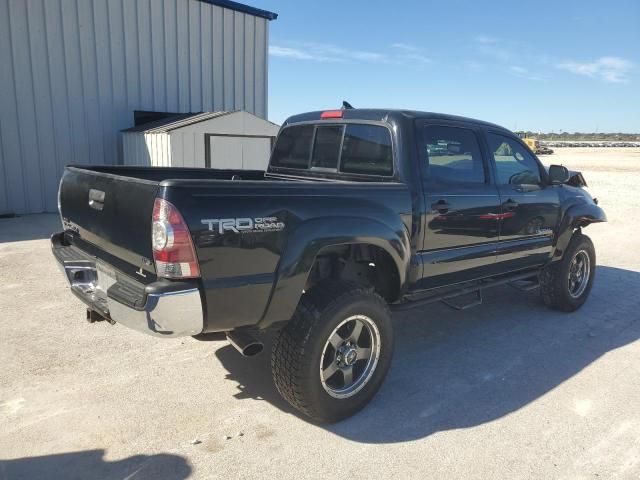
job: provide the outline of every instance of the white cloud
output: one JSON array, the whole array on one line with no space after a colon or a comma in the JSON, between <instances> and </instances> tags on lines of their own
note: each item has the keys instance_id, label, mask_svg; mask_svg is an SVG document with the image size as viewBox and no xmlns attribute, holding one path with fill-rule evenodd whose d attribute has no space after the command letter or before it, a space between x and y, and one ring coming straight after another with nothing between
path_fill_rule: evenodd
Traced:
<instances>
[{"instance_id":1,"label":"white cloud","mask_svg":"<svg viewBox=\"0 0 640 480\"><path fill-rule=\"evenodd\" d=\"M281 57L299 60L305 60L329 62L359 61L370 62L387 62L388 58L385 54L374 52L358 50L352 50L328 44L308 43L299 43L293 47L273 45L269 47L269 55L277 57Z\"/></svg>"},{"instance_id":2,"label":"white cloud","mask_svg":"<svg viewBox=\"0 0 640 480\"><path fill-rule=\"evenodd\" d=\"M423 49L417 46L403 43L395 43L390 46L400 52L395 58L402 63L412 63L427 64L433 61L423 53Z\"/></svg>"},{"instance_id":3,"label":"white cloud","mask_svg":"<svg viewBox=\"0 0 640 480\"><path fill-rule=\"evenodd\" d=\"M483 35L480 35L476 36L475 41L481 44L492 44L500 42L499 38Z\"/></svg>"},{"instance_id":4,"label":"white cloud","mask_svg":"<svg viewBox=\"0 0 640 480\"><path fill-rule=\"evenodd\" d=\"M316 54L312 52L299 49L274 45L269 45L269 55L279 57L301 60L326 61L338 61L339 59Z\"/></svg>"},{"instance_id":5,"label":"white cloud","mask_svg":"<svg viewBox=\"0 0 640 480\"><path fill-rule=\"evenodd\" d=\"M531 80L540 81L545 80L545 78L537 74L531 72L526 68L519 66L513 65L509 67L510 73L515 76L521 78Z\"/></svg>"},{"instance_id":6,"label":"white cloud","mask_svg":"<svg viewBox=\"0 0 640 480\"><path fill-rule=\"evenodd\" d=\"M483 65L479 62L472 60L466 60L468 61L464 61L464 64L468 69L473 70L481 70L483 69Z\"/></svg>"},{"instance_id":7,"label":"white cloud","mask_svg":"<svg viewBox=\"0 0 640 480\"><path fill-rule=\"evenodd\" d=\"M398 59L403 63L411 63L428 64L432 62L432 60L424 55L419 53L409 53L403 54L398 56Z\"/></svg>"},{"instance_id":8,"label":"white cloud","mask_svg":"<svg viewBox=\"0 0 640 480\"><path fill-rule=\"evenodd\" d=\"M393 47L393 48L407 52L416 53L420 52L423 50L421 48L414 45L407 44L403 43L394 43L390 46Z\"/></svg>"},{"instance_id":9,"label":"white cloud","mask_svg":"<svg viewBox=\"0 0 640 480\"><path fill-rule=\"evenodd\" d=\"M476 48L478 52L485 56L494 58L494 59L504 63L509 62L513 56L511 46L499 38L481 35L475 37Z\"/></svg>"},{"instance_id":10,"label":"white cloud","mask_svg":"<svg viewBox=\"0 0 640 480\"><path fill-rule=\"evenodd\" d=\"M296 42L287 46L281 45L270 45L269 54L274 57L286 58L296 60L324 62L358 62L406 65L427 64L432 60L422 53L422 49L416 46L398 43L391 46L395 51L387 53L372 51L345 48L330 44L306 42Z\"/></svg>"},{"instance_id":11,"label":"white cloud","mask_svg":"<svg viewBox=\"0 0 640 480\"><path fill-rule=\"evenodd\" d=\"M575 74L597 78L610 83L625 83L629 81L628 73L634 67L633 63L628 60L618 57L602 57L592 62L582 63L574 61L570 61L556 64L557 68L568 71Z\"/></svg>"}]
</instances>

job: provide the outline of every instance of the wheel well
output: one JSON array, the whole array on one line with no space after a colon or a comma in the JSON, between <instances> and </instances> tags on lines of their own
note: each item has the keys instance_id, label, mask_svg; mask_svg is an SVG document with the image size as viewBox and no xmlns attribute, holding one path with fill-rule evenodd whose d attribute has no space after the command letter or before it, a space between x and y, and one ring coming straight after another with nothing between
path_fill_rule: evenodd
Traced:
<instances>
[{"instance_id":1,"label":"wheel well","mask_svg":"<svg viewBox=\"0 0 640 480\"><path fill-rule=\"evenodd\" d=\"M397 268L390 254L380 247L369 244L350 244L325 247L319 252L315 259L306 282L305 288L306 292L321 281L329 279L349 281L371 287L389 303L398 299L400 292L400 280Z\"/></svg>"}]
</instances>

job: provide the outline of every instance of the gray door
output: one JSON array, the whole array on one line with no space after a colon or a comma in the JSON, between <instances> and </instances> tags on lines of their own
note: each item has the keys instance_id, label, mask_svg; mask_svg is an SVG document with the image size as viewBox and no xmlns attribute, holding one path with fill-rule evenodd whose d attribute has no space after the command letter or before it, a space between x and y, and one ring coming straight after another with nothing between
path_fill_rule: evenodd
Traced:
<instances>
[{"instance_id":1,"label":"gray door","mask_svg":"<svg viewBox=\"0 0 640 480\"><path fill-rule=\"evenodd\" d=\"M242 169L242 145L237 137L225 136L209 136L210 147L208 158L205 158L205 166L216 169Z\"/></svg>"},{"instance_id":2,"label":"gray door","mask_svg":"<svg viewBox=\"0 0 640 480\"><path fill-rule=\"evenodd\" d=\"M271 150L272 141L272 137L217 135L212 134L205 136L205 166L209 168L222 169L233 169L266 170L268 163Z\"/></svg>"}]
</instances>

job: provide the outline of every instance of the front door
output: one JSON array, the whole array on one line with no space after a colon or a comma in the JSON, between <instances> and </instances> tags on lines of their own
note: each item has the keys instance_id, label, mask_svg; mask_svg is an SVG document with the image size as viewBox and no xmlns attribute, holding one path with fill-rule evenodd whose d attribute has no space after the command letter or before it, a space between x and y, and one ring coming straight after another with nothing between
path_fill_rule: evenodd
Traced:
<instances>
[{"instance_id":1,"label":"front door","mask_svg":"<svg viewBox=\"0 0 640 480\"><path fill-rule=\"evenodd\" d=\"M553 246L553 236L560 216L560 205L557 186L547 185L542 165L518 138L497 132L487 131L487 141L494 165L496 182L501 198L500 240L497 256L498 267L502 273L541 265L549 259Z\"/></svg>"},{"instance_id":2,"label":"front door","mask_svg":"<svg viewBox=\"0 0 640 480\"><path fill-rule=\"evenodd\" d=\"M499 232L500 200L496 186L492 184L488 160L483 157L479 139L480 132L474 127L463 124L433 124L427 121L419 122L417 126L420 163L422 163L422 180L425 203L423 248L419 255L423 265L423 277L420 287L426 288L463 282L492 274L495 262L495 254Z\"/></svg>"}]
</instances>

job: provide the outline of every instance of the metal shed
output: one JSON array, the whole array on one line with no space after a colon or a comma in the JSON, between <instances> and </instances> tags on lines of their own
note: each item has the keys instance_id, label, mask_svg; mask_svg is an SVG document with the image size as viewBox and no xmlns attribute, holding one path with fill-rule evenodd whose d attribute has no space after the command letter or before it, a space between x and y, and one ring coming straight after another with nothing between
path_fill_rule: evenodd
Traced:
<instances>
[{"instance_id":1,"label":"metal shed","mask_svg":"<svg viewBox=\"0 0 640 480\"><path fill-rule=\"evenodd\" d=\"M226 112L222 111L180 115L123 130L123 138L124 164L129 165L160 166L169 167L195 167L266 170L272 145L280 126L245 111Z\"/></svg>"},{"instance_id":2,"label":"metal shed","mask_svg":"<svg viewBox=\"0 0 640 480\"><path fill-rule=\"evenodd\" d=\"M276 14L227 0L0 0L0 165L0 213L32 213L57 210L56 195L60 176L65 164L115 164L122 161L120 131L132 124L134 110L184 113L188 112L245 110L261 118L267 118L267 81L269 21L277 18Z\"/></svg>"}]
</instances>

